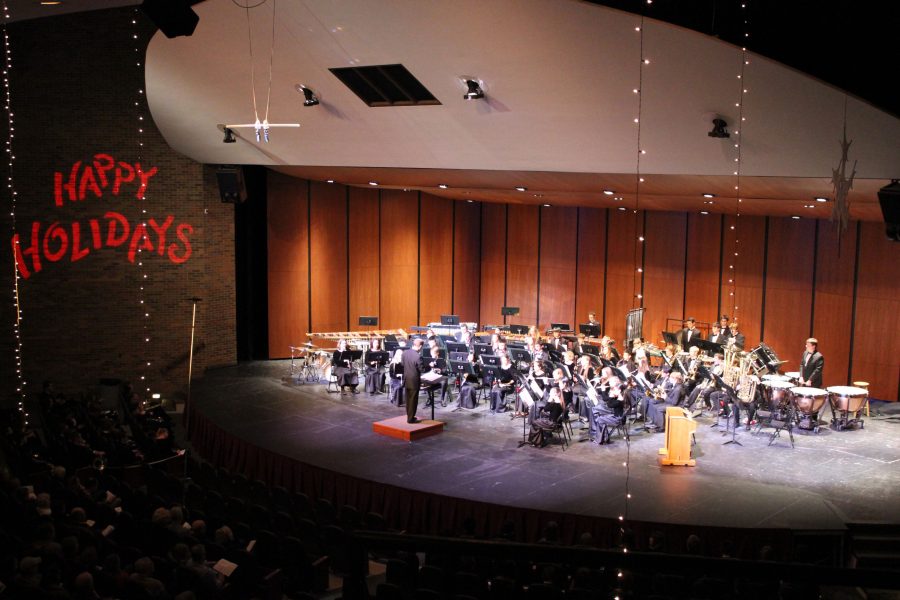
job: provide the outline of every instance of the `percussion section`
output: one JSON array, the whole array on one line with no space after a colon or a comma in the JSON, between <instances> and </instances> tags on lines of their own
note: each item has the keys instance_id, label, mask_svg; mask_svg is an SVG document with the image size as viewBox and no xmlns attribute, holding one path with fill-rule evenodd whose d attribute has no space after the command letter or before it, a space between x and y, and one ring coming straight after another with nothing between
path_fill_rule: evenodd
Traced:
<instances>
[{"instance_id":1,"label":"percussion section","mask_svg":"<svg viewBox=\"0 0 900 600\"><path fill-rule=\"evenodd\" d=\"M868 404L868 391L863 388L851 386L832 386L825 389L828 393L832 412L832 420L830 426L834 431L842 431L847 429L864 428L864 421L861 417Z\"/></svg>"},{"instance_id":2,"label":"percussion section","mask_svg":"<svg viewBox=\"0 0 900 600\"><path fill-rule=\"evenodd\" d=\"M809 387L794 387L790 389L792 396L792 401L796 414L799 428L810 431L818 432L819 428L818 414L828 399L829 393L825 390Z\"/></svg>"}]
</instances>

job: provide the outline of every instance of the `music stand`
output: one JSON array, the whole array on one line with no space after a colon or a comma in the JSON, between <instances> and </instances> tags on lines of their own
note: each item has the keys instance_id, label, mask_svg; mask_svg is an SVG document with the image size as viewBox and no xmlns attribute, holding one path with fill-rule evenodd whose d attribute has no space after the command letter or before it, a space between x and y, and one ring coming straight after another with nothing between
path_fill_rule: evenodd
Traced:
<instances>
[{"instance_id":1,"label":"music stand","mask_svg":"<svg viewBox=\"0 0 900 600\"><path fill-rule=\"evenodd\" d=\"M526 335L529 329L529 325L511 324L509 326L509 331L511 334L522 335Z\"/></svg>"},{"instance_id":2,"label":"music stand","mask_svg":"<svg viewBox=\"0 0 900 600\"><path fill-rule=\"evenodd\" d=\"M691 342L698 347L702 351L708 354L713 356L718 353L722 353L723 344L716 342L712 342L708 340L704 339L699 339Z\"/></svg>"},{"instance_id":3,"label":"music stand","mask_svg":"<svg viewBox=\"0 0 900 600\"><path fill-rule=\"evenodd\" d=\"M513 348L509 350L511 359L515 362L522 362L531 363L532 359L532 355L527 351L522 349Z\"/></svg>"},{"instance_id":4,"label":"music stand","mask_svg":"<svg viewBox=\"0 0 900 600\"><path fill-rule=\"evenodd\" d=\"M479 357L482 365L487 365L494 366L499 368L500 362L500 357L495 355L487 354L483 354Z\"/></svg>"},{"instance_id":5,"label":"music stand","mask_svg":"<svg viewBox=\"0 0 900 600\"><path fill-rule=\"evenodd\" d=\"M392 352L396 351L399 347L399 342L385 339L384 344L385 351Z\"/></svg>"},{"instance_id":6,"label":"music stand","mask_svg":"<svg viewBox=\"0 0 900 600\"><path fill-rule=\"evenodd\" d=\"M443 326L458 326L460 322L458 315L440 315L440 324Z\"/></svg>"},{"instance_id":7,"label":"music stand","mask_svg":"<svg viewBox=\"0 0 900 600\"><path fill-rule=\"evenodd\" d=\"M578 325L579 332L587 337L598 338L600 337L600 326L596 324L583 323Z\"/></svg>"},{"instance_id":8,"label":"music stand","mask_svg":"<svg viewBox=\"0 0 900 600\"><path fill-rule=\"evenodd\" d=\"M474 346L473 353L476 359L480 358L482 354L489 355L493 353L493 349L490 344L486 344L476 343Z\"/></svg>"},{"instance_id":9,"label":"music stand","mask_svg":"<svg viewBox=\"0 0 900 600\"><path fill-rule=\"evenodd\" d=\"M732 413L737 414L734 408L734 403L738 402L736 390L724 382L719 375L712 373L712 376L718 386L724 389L732 405L731 410ZM723 445L727 445L733 443L742 446L740 442L735 439L737 426L736 420L737 418L735 415L735 422L732 428L732 439L725 442ZM731 414L726 420L726 431L723 435L727 435L729 422L731 421ZM719 425L719 419L717 415L717 422L711 427L715 427Z\"/></svg>"},{"instance_id":10,"label":"music stand","mask_svg":"<svg viewBox=\"0 0 900 600\"><path fill-rule=\"evenodd\" d=\"M583 354L589 354L598 358L600 354L600 350L598 347L589 345L583 345L581 349Z\"/></svg>"},{"instance_id":11,"label":"music stand","mask_svg":"<svg viewBox=\"0 0 900 600\"><path fill-rule=\"evenodd\" d=\"M451 361L468 361L468 352L450 352L449 357Z\"/></svg>"},{"instance_id":12,"label":"music stand","mask_svg":"<svg viewBox=\"0 0 900 600\"><path fill-rule=\"evenodd\" d=\"M571 331L570 323L556 323L550 322L550 329L553 330L558 329L561 331Z\"/></svg>"},{"instance_id":13,"label":"music stand","mask_svg":"<svg viewBox=\"0 0 900 600\"><path fill-rule=\"evenodd\" d=\"M454 341L447 341L446 346L447 350L451 352L457 352L461 353L463 352L468 353L469 350L467 345L463 343Z\"/></svg>"},{"instance_id":14,"label":"music stand","mask_svg":"<svg viewBox=\"0 0 900 600\"><path fill-rule=\"evenodd\" d=\"M449 342L455 342L456 340L455 336L452 335L440 334L436 337L440 340L445 344Z\"/></svg>"},{"instance_id":15,"label":"music stand","mask_svg":"<svg viewBox=\"0 0 900 600\"><path fill-rule=\"evenodd\" d=\"M662 331L661 333L664 340L667 345L670 344L674 346L679 345L678 339L676 334L666 331Z\"/></svg>"}]
</instances>

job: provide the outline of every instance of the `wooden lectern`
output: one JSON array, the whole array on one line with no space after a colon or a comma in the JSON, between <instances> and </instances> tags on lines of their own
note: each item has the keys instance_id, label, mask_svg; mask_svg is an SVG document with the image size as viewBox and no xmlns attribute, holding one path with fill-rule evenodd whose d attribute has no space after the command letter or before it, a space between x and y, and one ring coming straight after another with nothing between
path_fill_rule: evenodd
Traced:
<instances>
[{"instance_id":1,"label":"wooden lectern","mask_svg":"<svg viewBox=\"0 0 900 600\"><path fill-rule=\"evenodd\" d=\"M696 424L689 412L682 408L669 406L666 410L665 421L666 425L665 430L665 447L659 450L661 465L695 466L696 462L691 456L691 437L696 428Z\"/></svg>"}]
</instances>

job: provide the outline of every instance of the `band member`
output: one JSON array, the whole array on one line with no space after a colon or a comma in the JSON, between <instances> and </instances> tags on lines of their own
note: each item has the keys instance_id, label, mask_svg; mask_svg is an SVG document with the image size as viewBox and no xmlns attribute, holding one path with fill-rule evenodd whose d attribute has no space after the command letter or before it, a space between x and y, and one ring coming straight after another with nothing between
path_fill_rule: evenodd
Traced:
<instances>
[{"instance_id":1,"label":"band member","mask_svg":"<svg viewBox=\"0 0 900 600\"><path fill-rule=\"evenodd\" d=\"M506 411L506 396L511 393L515 393L515 385L516 377L515 370L508 356L504 354L500 360L500 369L497 377L494 381L491 394L491 412L497 413Z\"/></svg>"},{"instance_id":2,"label":"band member","mask_svg":"<svg viewBox=\"0 0 900 600\"><path fill-rule=\"evenodd\" d=\"M583 355L578 358L576 367L574 372L577 376L574 396L575 400L576 409L579 415L579 419L586 422L590 416L590 411L593 405L587 395L587 391L586 386L592 386L595 373L589 355Z\"/></svg>"},{"instance_id":3,"label":"band member","mask_svg":"<svg viewBox=\"0 0 900 600\"><path fill-rule=\"evenodd\" d=\"M597 322L595 311L590 311L588 314L588 320L586 324L599 326L600 324L598 320Z\"/></svg>"},{"instance_id":4,"label":"band member","mask_svg":"<svg viewBox=\"0 0 900 600\"><path fill-rule=\"evenodd\" d=\"M609 360L613 360L616 364L620 360L620 356L618 352L615 347L615 341L611 339L608 335L604 335L601 339L601 356L605 355L604 354L604 350L607 351L605 352L613 357Z\"/></svg>"},{"instance_id":5,"label":"band member","mask_svg":"<svg viewBox=\"0 0 900 600\"><path fill-rule=\"evenodd\" d=\"M478 380L478 375L479 365L475 362L474 354L470 353L467 360L473 367L474 374L466 373L460 384L458 399L459 407L467 409L474 409L477 404Z\"/></svg>"},{"instance_id":6,"label":"band member","mask_svg":"<svg viewBox=\"0 0 900 600\"><path fill-rule=\"evenodd\" d=\"M609 443L611 431L622 422L626 405L626 388L619 379L612 375L611 369L606 368L601 376L602 383L600 387L600 402L591 409L589 430L590 440L601 445Z\"/></svg>"},{"instance_id":7,"label":"band member","mask_svg":"<svg viewBox=\"0 0 900 600\"><path fill-rule=\"evenodd\" d=\"M722 333L721 328L718 322L712 324L710 336L709 341L714 343L725 344L727 341L728 336Z\"/></svg>"},{"instance_id":8,"label":"band member","mask_svg":"<svg viewBox=\"0 0 900 600\"><path fill-rule=\"evenodd\" d=\"M630 351L625 350L622 355L621 359L616 362L615 366L619 367L623 367L627 369L629 373L633 373L636 369L636 364Z\"/></svg>"},{"instance_id":9,"label":"band member","mask_svg":"<svg viewBox=\"0 0 900 600\"><path fill-rule=\"evenodd\" d=\"M745 346L745 336L738 331L739 326L737 321L733 321L730 325L730 332L734 347L739 350L743 350Z\"/></svg>"},{"instance_id":10,"label":"band member","mask_svg":"<svg viewBox=\"0 0 900 600\"><path fill-rule=\"evenodd\" d=\"M552 371L553 379L551 382L551 386L556 387L560 389L563 404L566 408L570 405L572 393L572 381L566 376L565 371L561 368L557 368Z\"/></svg>"},{"instance_id":11,"label":"band member","mask_svg":"<svg viewBox=\"0 0 900 600\"><path fill-rule=\"evenodd\" d=\"M400 407L405 405L403 383L403 373L402 358L403 348L398 348L395 352L388 368L389 382L389 397L391 404Z\"/></svg>"},{"instance_id":12,"label":"band member","mask_svg":"<svg viewBox=\"0 0 900 600\"><path fill-rule=\"evenodd\" d=\"M696 341L698 339L703 339L702 333L695 327L695 320L693 317L689 317L686 321L686 326L681 332L681 343L682 347L690 347L692 342Z\"/></svg>"},{"instance_id":13,"label":"band member","mask_svg":"<svg viewBox=\"0 0 900 600\"><path fill-rule=\"evenodd\" d=\"M448 383L446 361L440 357L440 349L437 347L432 347L428 358L423 358L423 372L429 372L443 375L440 379L432 383L429 383L424 386L428 396L428 400L425 406L431 406L434 401L434 395L436 390L440 390L440 398L441 406L447 407Z\"/></svg>"},{"instance_id":14,"label":"band member","mask_svg":"<svg viewBox=\"0 0 900 600\"><path fill-rule=\"evenodd\" d=\"M338 341L338 346L332 357L333 371L342 394L347 388L355 394L359 393L357 389L358 383L358 376L356 371L353 367L347 348L347 341L343 339Z\"/></svg>"},{"instance_id":15,"label":"band member","mask_svg":"<svg viewBox=\"0 0 900 600\"><path fill-rule=\"evenodd\" d=\"M561 330L555 328L552 332L552 336L550 342L552 349L557 351L561 353L567 351L567 344L565 339L561 337Z\"/></svg>"},{"instance_id":16,"label":"band member","mask_svg":"<svg viewBox=\"0 0 900 600\"><path fill-rule=\"evenodd\" d=\"M465 339L470 332L467 323L460 323L460 329L454 336L457 342L467 343Z\"/></svg>"},{"instance_id":17,"label":"band member","mask_svg":"<svg viewBox=\"0 0 900 600\"><path fill-rule=\"evenodd\" d=\"M473 333L467 330L463 332L459 338L459 342L465 344L470 350L475 342Z\"/></svg>"},{"instance_id":18,"label":"band member","mask_svg":"<svg viewBox=\"0 0 900 600\"><path fill-rule=\"evenodd\" d=\"M689 397L688 406L693 407L696 403L698 399L702 400L704 407L710 409L718 405L718 396L714 404L712 396L717 390L717 387L714 378L709 378L695 386ZM724 358L722 354L716 354L712 365L710 369L711 373L721 377L724 371Z\"/></svg>"},{"instance_id":19,"label":"band member","mask_svg":"<svg viewBox=\"0 0 900 600\"><path fill-rule=\"evenodd\" d=\"M380 394L384 383L384 361L375 359L372 353L382 353L381 342L380 338L373 338L366 353L364 358L365 370L365 389L368 394Z\"/></svg>"},{"instance_id":20,"label":"band member","mask_svg":"<svg viewBox=\"0 0 900 600\"><path fill-rule=\"evenodd\" d=\"M669 376L671 384L662 401L658 400L649 403L647 407L646 424L651 425L658 431L664 431L665 427L665 410L667 406L677 406L681 404L683 393L683 377L681 373L672 371Z\"/></svg>"},{"instance_id":21,"label":"band member","mask_svg":"<svg viewBox=\"0 0 900 600\"><path fill-rule=\"evenodd\" d=\"M535 447L543 447L546 443L546 438L545 433L551 431L557 424L564 410L560 390L554 387L550 391L547 403L541 410L538 417L533 420L531 424L531 431L528 437L530 444Z\"/></svg>"},{"instance_id":22,"label":"band member","mask_svg":"<svg viewBox=\"0 0 900 600\"><path fill-rule=\"evenodd\" d=\"M816 338L808 338L806 341L805 351L802 355L800 365L800 385L816 388L822 388L822 376L824 365L824 358L817 348L818 342Z\"/></svg>"},{"instance_id":23,"label":"band member","mask_svg":"<svg viewBox=\"0 0 900 600\"><path fill-rule=\"evenodd\" d=\"M729 326L729 322L730 320L728 316L723 314L719 320L719 325L720 333L727 339L731 337L731 332Z\"/></svg>"},{"instance_id":24,"label":"band member","mask_svg":"<svg viewBox=\"0 0 900 600\"><path fill-rule=\"evenodd\" d=\"M403 351L401 358L404 393L406 402L407 422L412 423L418 422L416 415L418 404L418 396L421 384L421 360L420 353L423 347L423 341L417 338L413 343L412 347Z\"/></svg>"}]
</instances>

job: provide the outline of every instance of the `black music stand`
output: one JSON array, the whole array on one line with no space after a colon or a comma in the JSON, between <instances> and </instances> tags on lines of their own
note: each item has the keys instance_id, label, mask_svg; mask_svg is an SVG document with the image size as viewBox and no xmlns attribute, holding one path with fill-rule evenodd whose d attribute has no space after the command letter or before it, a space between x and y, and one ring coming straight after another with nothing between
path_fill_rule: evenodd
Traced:
<instances>
[{"instance_id":1,"label":"black music stand","mask_svg":"<svg viewBox=\"0 0 900 600\"><path fill-rule=\"evenodd\" d=\"M511 359L515 362L521 362L532 363L532 355L527 351L522 349L514 348L510 348L509 351Z\"/></svg>"},{"instance_id":2,"label":"black music stand","mask_svg":"<svg viewBox=\"0 0 900 600\"><path fill-rule=\"evenodd\" d=\"M510 324L509 327L509 332L512 334L521 335L525 335L528 333L529 327L528 325Z\"/></svg>"},{"instance_id":3,"label":"black music stand","mask_svg":"<svg viewBox=\"0 0 900 600\"><path fill-rule=\"evenodd\" d=\"M572 331L569 323L556 323L550 322L550 329L553 330L559 329L561 331Z\"/></svg>"},{"instance_id":4,"label":"black music stand","mask_svg":"<svg viewBox=\"0 0 900 600\"><path fill-rule=\"evenodd\" d=\"M446 347L449 352L454 352L461 353L463 352L468 353L468 346L464 343L453 341L446 341Z\"/></svg>"},{"instance_id":5,"label":"black music stand","mask_svg":"<svg viewBox=\"0 0 900 600\"><path fill-rule=\"evenodd\" d=\"M712 342L708 340L704 339L699 339L691 342L698 347L701 351L713 356L718 353L722 353L723 349L723 344L716 342Z\"/></svg>"},{"instance_id":6,"label":"black music stand","mask_svg":"<svg viewBox=\"0 0 900 600\"><path fill-rule=\"evenodd\" d=\"M468 360L468 352L449 352L449 358L451 361L455 361L459 362Z\"/></svg>"},{"instance_id":7,"label":"black music stand","mask_svg":"<svg viewBox=\"0 0 900 600\"><path fill-rule=\"evenodd\" d=\"M493 349L490 344L486 344L476 343L474 346L473 353L476 359L480 358L483 355L492 355Z\"/></svg>"},{"instance_id":8,"label":"black music stand","mask_svg":"<svg viewBox=\"0 0 900 600\"><path fill-rule=\"evenodd\" d=\"M489 354L482 354L479 358L482 364L497 367L499 368L500 362L500 357L495 355Z\"/></svg>"},{"instance_id":9,"label":"black music stand","mask_svg":"<svg viewBox=\"0 0 900 600\"><path fill-rule=\"evenodd\" d=\"M676 346L680 345L678 340L678 336L672 332L662 331L661 334L666 344Z\"/></svg>"},{"instance_id":10,"label":"black music stand","mask_svg":"<svg viewBox=\"0 0 900 600\"><path fill-rule=\"evenodd\" d=\"M441 315L440 320L440 324L443 326L457 326L460 324L459 315Z\"/></svg>"},{"instance_id":11,"label":"black music stand","mask_svg":"<svg viewBox=\"0 0 900 600\"><path fill-rule=\"evenodd\" d=\"M722 433L727 436L728 430L728 424L732 421L731 416L734 415L734 422L732 426L732 439L723 443L723 445L734 444L741 446L744 444L736 440L737 420L738 411L735 411L734 404L738 402L737 393L735 389L725 383L718 375L712 374L714 379L719 386L724 389L732 405L731 410L732 415L730 415L726 420L726 431ZM713 426L717 426L719 420L717 416L717 423Z\"/></svg>"},{"instance_id":12,"label":"black music stand","mask_svg":"<svg viewBox=\"0 0 900 600\"><path fill-rule=\"evenodd\" d=\"M578 325L579 333L580 333L587 337L596 338L600 338L600 326L596 324L583 323Z\"/></svg>"}]
</instances>

